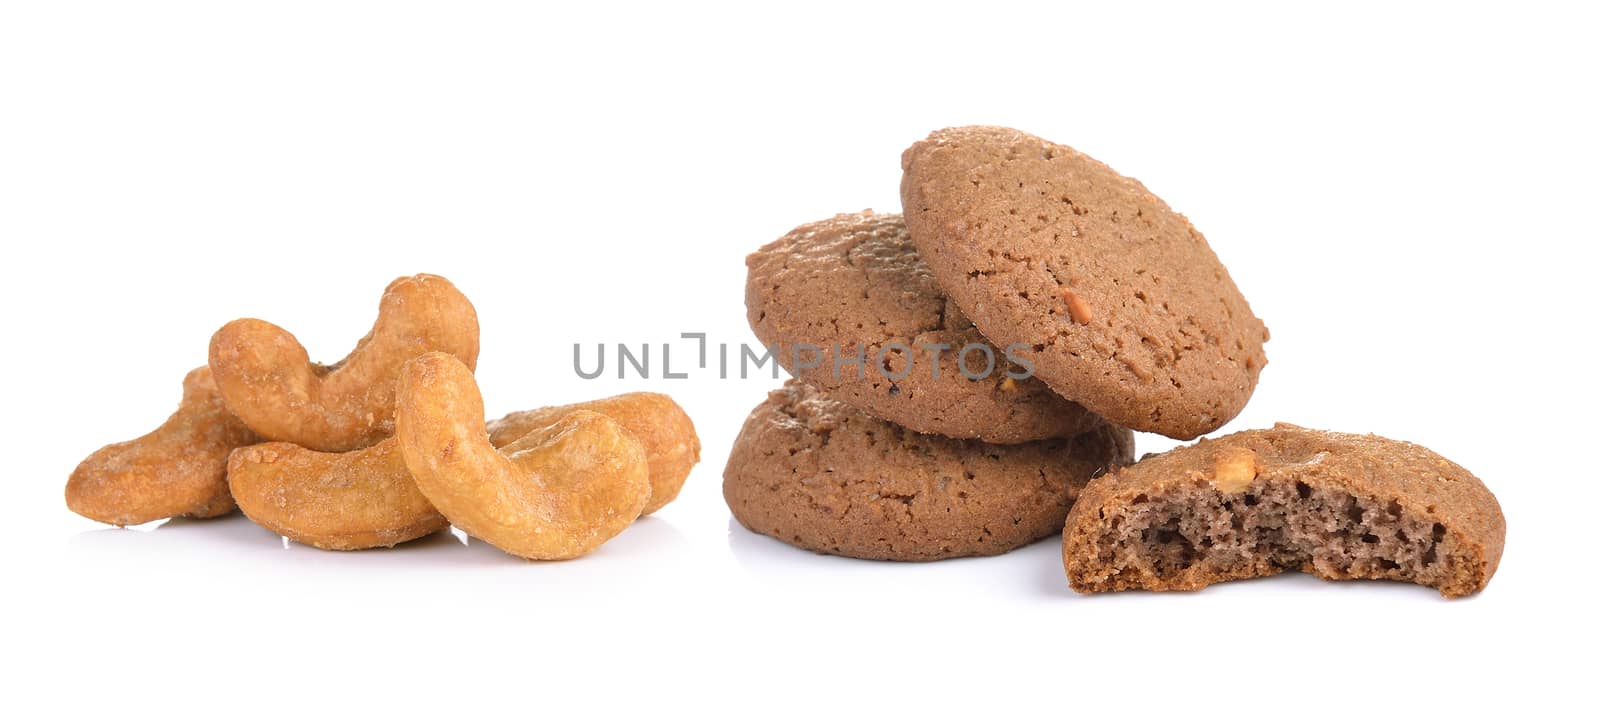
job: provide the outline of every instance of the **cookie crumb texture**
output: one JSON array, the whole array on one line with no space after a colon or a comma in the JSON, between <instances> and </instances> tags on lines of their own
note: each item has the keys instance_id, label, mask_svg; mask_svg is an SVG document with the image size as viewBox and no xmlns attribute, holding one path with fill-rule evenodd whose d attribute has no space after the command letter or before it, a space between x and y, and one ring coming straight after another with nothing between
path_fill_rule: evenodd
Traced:
<instances>
[{"instance_id":1,"label":"cookie crumb texture","mask_svg":"<svg viewBox=\"0 0 1600 712\"><path fill-rule=\"evenodd\" d=\"M1085 593L1127 590L1193 591L1215 583L1300 570L1328 580L1379 579L1411 582L1433 587L1451 599L1481 591L1496 570L1504 545L1505 521L1495 497L1468 471L1421 446L1374 436L1334 433L1281 424L1272 429L1242 432L1154 456L1090 484L1069 517L1063 535L1063 558L1071 587Z\"/></svg>"},{"instance_id":2,"label":"cookie crumb texture","mask_svg":"<svg viewBox=\"0 0 1600 712\"><path fill-rule=\"evenodd\" d=\"M1060 394L1119 425L1185 440L1210 432L1232 419L1248 401L1266 360L1262 346L1269 335L1199 231L1138 182L1077 151L1016 130L997 127L968 127L939 130L904 152L901 195L911 239L944 289L991 342L1031 344L1037 375Z\"/></svg>"},{"instance_id":3,"label":"cookie crumb texture","mask_svg":"<svg viewBox=\"0 0 1600 712\"><path fill-rule=\"evenodd\" d=\"M1006 444L1081 434L1101 425L1101 419L1053 392L1039 378L1014 379L1006 375L1027 370L1007 360L1005 348L991 345L946 297L911 242L901 215L863 211L803 225L747 257L746 303L750 327L789 373L819 388L827 396L918 432ZM796 348L816 347L815 367L797 371L794 357ZM968 346L967 372L988 376L972 380L963 374L960 356ZM976 348L985 346L995 359L988 363ZM833 348L837 346L841 363L835 364ZM864 363L847 363L864 353Z\"/></svg>"},{"instance_id":4,"label":"cookie crumb texture","mask_svg":"<svg viewBox=\"0 0 1600 712\"><path fill-rule=\"evenodd\" d=\"M1085 483L1115 465L1132 461L1132 434L1125 429L1107 425L1076 437L1005 446L919 434L821 396L813 387L792 380L753 411L735 443L724 476L724 496L735 517L750 530L815 552L875 560L922 561L1003 553L1056 533Z\"/></svg>"}]
</instances>

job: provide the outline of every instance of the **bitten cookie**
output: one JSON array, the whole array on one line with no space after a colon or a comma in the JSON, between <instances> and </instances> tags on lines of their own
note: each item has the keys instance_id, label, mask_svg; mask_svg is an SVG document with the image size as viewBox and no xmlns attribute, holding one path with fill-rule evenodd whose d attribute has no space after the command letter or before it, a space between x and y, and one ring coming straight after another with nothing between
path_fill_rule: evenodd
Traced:
<instances>
[{"instance_id":1,"label":"bitten cookie","mask_svg":"<svg viewBox=\"0 0 1600 712\"><path fill-rule=\"evenodd\" d=\"M1279 424L1272 429L1241 432L1153 456L1089 484L1064 527L1063 558L1071 586L1080 592L1197 590L1213 583L1299 570L1330 580L1383 579L1413 582L1436 588L1449 598L1481 591L1497 568L1504 545L1505 520L1495 497L1467 470L1421 446L1370 435L1349 435Z\"/></svg>"},{"instance_id":2,"label":"bitten cookie","mask_svg":"<svg viewBox=\"0 0 1600 712\"><path fill-rule=\"evenodd\" d=\"M1266 361L1262 346L1269 335L1197 229L1138 182L1075 150L1009 128L967 127L939 130L903 153L902 201L911 239L943 288L991 342L1032 344L1037 375L1063 396L1119 425L1188 440L1221 427L1243 408Z\"/></svg>"},{"instance_id":3,"label":"bitten cookie","mask_svg":"<svg viewBox=\"0 0 1600 712\"><path fill-rule=\"evenodd\" d=\"M792 380L753 411L734 445L724 476L724 496L735 517L750 530L815 552L878 560L923 561L1006 552L1054 533L1085 483L1111 466L1130 462L1133 450L1132 434L1125 429L1106 425L1079 436L1007 446L918 434L823 397L810 386Z\"/></svg>"},{"instance_id":4,"label":"bitten cookie","mask_svg":"<svg viewBox=\"0 0 1600 712\"><path fill-rule=\"evenodd\" d=\"M865 211L804 225L747 257L746 305L751 328L787 371L833 398L915 431L999 443L1015 443L1083 433L1102 424L1099 418L1061 397L1006 358L1006 349L989 344L947 299L911 243L900 215ZM962 369L962 352L966 351L966 373Z\"/></svg>"}]
</instances>

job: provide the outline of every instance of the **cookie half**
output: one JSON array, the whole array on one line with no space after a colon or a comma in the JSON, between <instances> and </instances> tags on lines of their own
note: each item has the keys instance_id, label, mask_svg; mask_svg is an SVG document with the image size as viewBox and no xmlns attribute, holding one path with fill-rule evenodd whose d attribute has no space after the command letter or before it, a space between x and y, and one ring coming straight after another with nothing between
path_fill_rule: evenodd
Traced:
<instances>
[{"instance_id":1,"label":"cookie half","mask_svg":"<svg viewBox=\"0 0 1600 712\"><path fill-rule=\"evenodd\" d=\"M1458 465L1421 446L1376 436L1335 433L1279 424L1272 429L1241 432L1156 455L1089 484L1069 516L1063 532L1063 557L1070 586L1083 593L1126 590L1191 591L1219 582L1300 570L1329 580L1382 579L1412 582L1436 588L1449 598L1481 591L1495 572L1504 547L1505 521L1496 498L1477 478Z\"/></svg>"},{"instance_id":2,"label":"cookie half","mask_svg":"<svg viewBox=\"0 0 1600 712\"><path fill-rule=\"evenodd\" d=\"M1077 151L1016 130L996 127L964 127L938 131L904 151L901 195L911 239L943 288L991 342L1031 344L1037 375L1059 393L1116 424L1187 440L1212 431L1232 419L1245 405L1267 360L1262 347L1269 335L1201 234L1187 221L1138 182Z\"/></svg>"},{"instance_id":3,"label":"cookie half","mask_svg":"<svg viewBox=\"0 0 1600 712\"><path fill-rule=\"evenodd\" d=\"M753 411L735 443L724 474L724 496L735 517L750 530L816 552L876 560L921 561L1003 553L1056 533L1086 482L1113 466L1130 462L1133 451L1132 434L1125 429L1107 425L1077 436L1009 446L919 434L821 396L815 388L792 380Z\"/></svg>"},{"instance_id":4,"label":"cookie half","mask_svg":"<svg viewBox=\"0 0 1600 712\"><path fill-rule=\"evenodd\" d=\"M866 211L803 225L747 257L746 307L751 328L787 371L833 398L915 431L999 443L1015 443L1079 434L1099 426L1103 421L1076 404L1063 399L1021 365L1008 360L1005 349L989 343L946 297L913 246L901 216Z\"/></svg>"}]
</instances>

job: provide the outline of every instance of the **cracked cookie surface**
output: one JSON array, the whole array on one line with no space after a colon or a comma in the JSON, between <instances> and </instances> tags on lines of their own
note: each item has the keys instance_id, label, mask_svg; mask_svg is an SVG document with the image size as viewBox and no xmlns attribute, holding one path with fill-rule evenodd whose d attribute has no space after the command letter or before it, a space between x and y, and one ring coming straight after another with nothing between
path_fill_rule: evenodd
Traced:
<instances>
[{"instance_id":1,"label":"cracked cookie surface","mask_svg":"<svg viewBox=\"0 0 1600 712\"><path fill-rule=\"evenodd\" d=\"M1216 429L1238 414L1250 397L1266 359L1262 346L1269 336L1200 232L1141 184L1074 150L1010 128L964 127L937 131L903 152L901 196L912 241L942 287L991 342L1030 344L1038 377L1066 397L1118 425L1188 440Z\"/></svg>"},{"instance_id":2,"label":"cracked cookie surface","mask_svg":"<svg viewBox=\"0 0 1600 712\"><path fill-rule=\"evenodd\" d=\"M1111 467L1132 461L1132 433L1108 424L1074 437L1005 446L919 434L824 397L808 384L791 381L752 411L735 443L724 474L724 496L735 517L750 530L808 550L863 559L921 561L1002 553L1058 533L1070 507L1088 481Z\"/></svg>"},{"instance_id":3,"label":"cracked cookie surface","mask_svg":"<svg viewBox=\"0 0 1600 712\"><path fill-rule=\"evenodd\" d=\"M1083 433L1102 424L1100 419L1027 374L1028 367L1007 361L1005 347L990 344L946 297L912 244L900 215L864 211L803 225L747 257L746 307L751 328L789 373L820 389L826 395L918 432L1004 443L1015 443Z\"/></svg>"}]
</instances>

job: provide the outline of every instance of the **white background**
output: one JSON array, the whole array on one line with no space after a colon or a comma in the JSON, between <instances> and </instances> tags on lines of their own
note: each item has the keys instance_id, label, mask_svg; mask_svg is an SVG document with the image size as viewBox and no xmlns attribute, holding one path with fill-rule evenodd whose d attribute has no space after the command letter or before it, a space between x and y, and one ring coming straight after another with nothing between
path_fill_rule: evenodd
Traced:
<instances>
[{"instance_id":1,"label":"white background","mask_svg":"<svg viewBox=\"0 0 1600 712\"><path fill-rule=\"evenodd\" d=\"M39 3L7 3L0 12L0 244L4 245L5 502L5 698L95 708L406 706L581 708L605 704L834 708L883 704L997 709L1175 704L1206 708L1575 702L1594 663L1593 552L1595 357L1596 21L1574 9L1336 4L1327 9L910 5L879 10L806 1L781 8L657 6L552 10L533 3ZM1196 222L1272 331L1268 366L1250 407L1223 432L1281 421L1420 441L1476 472L1498 494L1510 525L1503 565L1484 594L1458 602L1403 584L1328 584L1300 575L1218 586L1199 594L1077 596L1067 589L1054 539L998 558L910 566L819 557L749 534L732 522L719 493L723 460L743 419L773 380L579 380L571 370L571 344L665 342L688 330L743 344L743 255L800 223L863 208L898 210L899 151L935 128L970 123L1009 124L1079 148L1145 183ZM215 327L239 315L265 318L293 330L319 360L336 361L371 324L380 290L392 277L423 271L448 275L478 306L483 332L479 377L491 413L650 388L671 393L695 416L706 449L680 500L579 562L534 565L446 534L393 550L340 554L289 545L240 517L111 531L67 512L60 488L84 454L160 424ZM1145 436L1140 451L1164 451L1172 442Z\"/></svg>"}]
</instances>

